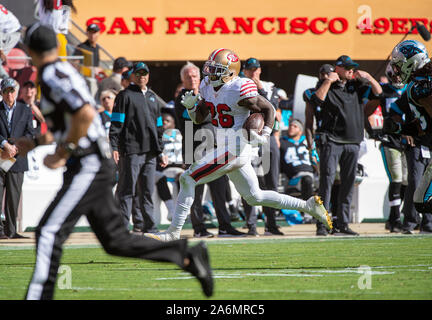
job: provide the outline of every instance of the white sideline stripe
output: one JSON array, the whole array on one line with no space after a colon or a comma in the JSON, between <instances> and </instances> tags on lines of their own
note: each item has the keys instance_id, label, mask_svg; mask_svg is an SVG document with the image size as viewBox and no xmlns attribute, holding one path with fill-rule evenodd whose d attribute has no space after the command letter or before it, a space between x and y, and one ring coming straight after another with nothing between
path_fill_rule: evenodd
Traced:
<instances>
[{"instance_id":1,"label":"white sideline stripe","mask_svg":"<svg viewBox=\"0 0 432 320\"><path fill-rule=\"evenodd\" d=\"M347 294L358 293L360 290L352 290L348 291L338 290L319 290L309 289L305 290L287 289L270 289L256 290L234 289L218 289L218 293L228 292L249 293L299 293L322 294ZM71 289L62 289L65 291L69 290L86 291L148 291L153 292L157 291L164 292L170 291L177 292L190 292L201 291L201 289L179 288L133 288L135 289L127 288L106 288L84 287L71 287ZM4 287L0 286L0 289L5 289L9 290L11 288L21 289L23 290L27 288L23 286L9 287ZM382 292L368 290L364 293L369 294L378 295L382 295ZM416 291L410 291L410 293L419 294L430 293L430 290Z\"/></svg>"},{"instance_id":2,"label":"white sideline stripe","mask_svg":"<svg viewBox=\"0 0 432 320\"><path fill-rule=\"evenodd\" d=\"M213 275L213 278L218 278L222 279L227 278L242 278L251 276L260 277L322 277L322 275L318 275L298 274L263 274L249 273L245 273L247 274L237 275ZM159 278L154 279L156 280L182 280L193 279L196 277L190 276L185 276L183 277L175 277Z\"/></svg>"},{"instance_id":3,"label":"white sideline stripe","mask_svg":"<svg viewBox=\"0 0 432 320\"><path fill-rule=\"evenodd\" d=\"M428 267L432 266L432 264L419 264L415 265L403 265L387 266L375 266L371 267L372 269L375 268L401 268L418 267Z\"/></svg>"},{"instance_id":4,"label":"white sideline stripe","mask_svg":"<svg viewBox=\"0 0 432 320\"><path fill-rule=\"evenodd\" d=\"M266 289L262 290L232 289L222 289L217 291L220 293L226 292L249 293L300 293L323 294L345 294L349 293L358 292L353 290L348 291L338 290L319 290L309 289L305 290L287 289ZM73 287L70 289L64 289L66 290L89 291L148 291L152 292L159 291L189 292L200 291L200 289L176 288L138 288L134 289L128 288L104 288L82 287ZM367 294L379 295L383 294L381 292L368 290ZM424 291L420 291L419 293L424 293Z\"/></svg>"},{"instance_id":5,"label":"white sideline stripe","mask_svg":"<svg viewBox=\"0 0 432 320\"><path fill-rule=\"evenodd\" d=\"M203 240L210 246L214 244L216 245L225 244L223 245L251 244L255 243L259 244L266 243L286 243L284 242L293 243L339 241L360 241L375 240L404 239L420 239L431 238L432 235L424 234L414 234L409 236L409 238L405 235L391 234L362 234L356 237L352 236L339 236L332 238L331 237L325 238L318 238L315 236L297 236L283 237L272 239L265 239L264 237L256 238L235 238L231 239L223 238L212 238ZM5 245L6 242L0 242L0 251L5 250L9 251L12 250L31 250L35 248L35 245L29 245L17 246L13 245L9 246ZM102 248L101 244L65 244L62 249L71 249L94 248ZM191 244L197 243L202 240L191 238L189 240ZM423 256L430 256L430 254L420 254Z\"/></svg>"},{"instance_id":6,"label":"white sideline stripe","mask_svg":"<svg viewBox=\"0 0 432 320\"><path fill-rule=\"evenodd\" d=\"M305 272L318 273L338 274L343 273L358 273L363 274L365 270L361 270L353 269L351 270L304 270ZM393 274L396 272L377 271L372 271L368 274L373 275L380 275L389 274Z\"/></svg>"}]
</instances>

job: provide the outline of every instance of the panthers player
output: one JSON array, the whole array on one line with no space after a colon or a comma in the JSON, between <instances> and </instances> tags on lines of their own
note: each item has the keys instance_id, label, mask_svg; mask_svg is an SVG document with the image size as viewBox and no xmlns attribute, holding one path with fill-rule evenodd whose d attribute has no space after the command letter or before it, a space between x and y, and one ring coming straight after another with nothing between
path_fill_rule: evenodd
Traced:
<instances>
[{"instance_id":1,"label":"panthers player","mask_svg":"<svg viewBox=\"0 0 432 320\"><path fill-rule=\"evenodd\" d=\"M416 145L421 145L420 150L422 157L426 158L430 158L430 153L429 148L432 147L432 64L425 47L421 42L413 40L407 40L398 44L393 50L391 58L391 65L396 74L400 76L402 82L408 84L407 88L401 98L391 105L391 109L406 117L403 122L400 116L398 121L395 117L385 119L384 128L386 132L405 134L414 136L416 139ZM429 163L414 194L414 204L417 211L423 213L423 218L421 222L420 229L422 233L432 233L432 165ZM411 233L411 226L407 226L404 220L404 228L407 227L404 233Z\"/></svg>"},{"instance_id":2,"label":"panthers player","mask_svg":"<svg viewBox=\"0 0 432 320\"><path fill-rule=\"evenodd\" d=\"M407 180L407 172L406 161L404 151L406 146L406 142L413 144L412 137L403 137L393 134L382 134L381 130L373 129L372 136L381 142L380 149L386 172L390 183L388 197L390 209L390 213L386 227L392 232L402 232L402 226L400 216L401 194L402 187L406 186ZM370 116L379 105L381 105L384 119L390 115L390 108L391 104L401 97L407 86L401 81L400 76L395 73L392 67L391 62L387 66L385 74L390 83L382 84L383 93L380 100L370 100L367 104L365 108L366 117Z\"/></svg>"},{"instance_id":3,"label":"panthers player","mask_svg":"<svg viewBox=\"0 0 432 320\"><path fill-rule=\"evenodd\" d=\"M181 230L194 199L194 192L196 185L206 183L218 178L225 174L232 180L237 190L250 206L267 206L279 209L293 209L309 213L316 218L324 223L329 230L333 228L330 219L319 197L312 197L306 201L272 191L260 189L257 176L251 164L252 146L257 146L267 143L274 124L275 111L272 105L264 98L259 96L256 84L250 79L237 77L241 66L239 57L232 51L227 49L217 49L212 52L203 68L203 72L205 76L200 85L200 94L194 95L192 91L186 92L182 99L182 104L186 107L190 117L194 123L200 123L210 114L212 119L212 123L216 128L216 134L217 148L209 152L200 160L192 164L182 175L180 179L180 189L174 216L171 224L166 232L146 235L159 240L166 241L179 238ZM263 113L265 125L261 135L251 129L250 135L251 139L249 143L244 143L242 136L242 127L245 121L250 116L251 111Z\"/></svg>"},{"instance_id":4,"label":"panthers player","mask_svg":"<svg viewBox=\"0 0 432 320\"><path fill-rule=\"evenodd\" d=\"M281 172L285 173L289 180L286 187L286 194L289 188L294 188L301 191L301 196L303 199L307 199L314 194L314 172L311 161L306 142L306 138L303 134L304 128L303 123L297 119L292 119L290 122L287 134L281 138L280 157Z\"/></svg>"}]
</instances>

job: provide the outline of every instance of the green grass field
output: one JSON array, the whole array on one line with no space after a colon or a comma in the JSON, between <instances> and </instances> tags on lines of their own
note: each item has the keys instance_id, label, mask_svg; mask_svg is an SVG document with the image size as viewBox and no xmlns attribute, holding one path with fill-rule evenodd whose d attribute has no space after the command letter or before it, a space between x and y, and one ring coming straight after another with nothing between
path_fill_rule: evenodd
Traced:
<instances>
[{"instance_id":1,"label":"green grass field","mask_svg":"<svg viewBox=\"0 0 432 320\"><path fill-rule=\"evenodd\" d=\"M260 238L256 239L213 241L208 242L215 279L215 295L211 298L218 299L273 300L288 299L432 299L432 236L389 236L373 238L278 239L274 240ZM55 299L147 299L162 299L189 300L205 299L197 281L171 264L150 262L141 260L120 258L107 255L100 247L94 246L79 247L71 246L65 248L62 264L71 269L71 289L56 289ZM30 248L0 247L0 299L14 300L23 298L33 270L34 258L34 250ZM366 282L368 276L358 270L360 266L370 266L370 281ZM62 284L67 284L63 277ZM368 283L371 288L365 288Z\"/></svg>"}]
</instances>

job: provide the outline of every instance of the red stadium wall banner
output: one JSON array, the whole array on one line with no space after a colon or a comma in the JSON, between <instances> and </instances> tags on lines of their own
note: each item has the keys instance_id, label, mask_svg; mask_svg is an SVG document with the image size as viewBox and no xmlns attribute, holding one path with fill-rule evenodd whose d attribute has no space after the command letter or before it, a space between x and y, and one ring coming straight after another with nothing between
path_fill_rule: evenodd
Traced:
<instances>
[{"instance_id":1,"label":"red stadium wall banner","mask_svg":"<svg viewBox=\"0 0 432 320\"><path fill-rule=\"evenodd\" d=\"M255 0L240 0L236 1L220 0L216 3L198 0L187 0L179 2L164 0L154 2L131 0L119 10L117 6L108 6L105 1L99 0L88 1L76 0L77 12L72 18L83 27L92 23L98 24L101 29L100 43L116 56L121 55L133 60L138 59L165 61L176 60L204 60L210 51L217 47L229 47L238 53L240 57L254 55L263 60L331 60L343 53L351 56L355 59L385 59L395 44L419 22L425 25L429 31L432 27L432 0L416 0L416 6L408 6L406 1L394 0L390 6L387 1L379 0L367 4L359 0L294 1L288 0L270 0L265 3ZM421 40L415 28L409 38Z\"/></svg>"}]
</instances>

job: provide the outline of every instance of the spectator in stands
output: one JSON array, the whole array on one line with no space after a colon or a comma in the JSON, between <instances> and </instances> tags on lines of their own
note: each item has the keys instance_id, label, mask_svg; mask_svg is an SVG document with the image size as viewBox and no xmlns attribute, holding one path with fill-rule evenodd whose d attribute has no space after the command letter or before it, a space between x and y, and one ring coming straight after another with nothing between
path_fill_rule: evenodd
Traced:
<instances>
[{"instance_id":1,"label":"spectator in stands","mask_svg":"<svg viewBox=\"0 0 432 320\"><path fill-rule=\"evenodd\" d=\"M100 60L100 47L97 43L100 35L100 27L94 23L87 26L87 40L79 44L76 49L74 53L75 56L84 55L88 52L90 52L92 58L90 66L94 68L96 74L97 73L102 70L99 68ZM101 89L104 90L105 88Z\"/></svg>"},{"instance_id":2,"label":"spectator in stands","mask_svg":"<svg viewBox=\"0 0 432 320\"><path fill-rule=\"evenodd\" d=\"M0 79L4 79L9 77L9 76L3 67L7 62L7 56L9 53L16 45L19 41L21 36L20 29L21 29L21 25L19 21L13 13L0 4L0 61L1 59L0 68Z\"/></svg>"},{"instance_id":3,"label":"spectator in stands","mask_svg":"<svg viewBox=\"0 0 432 320\"><path fill-rule=\"evenodd\" d=\"M127 69L129 70L123 72L121 78L121 85L123 89L127 88L130 84L130 82L131 70Z\"/></svg>"},{"instance_id":4,"label":"spectator in stands","mask_svg":"<svg viewBox=\"0 0 432 320\"><path fill-rule=\"evenodd\" d=\"M0 204L3 203L3 194L5 194L5 210L6 224L4 227L0 221L0 239L11 238L23 238L25 237L17 233L17 227L16 220L24 176L24 172L28 170L28 166L27 157L17 157L20 151L14 144L17 139L24 136L33 139L34 135L31 110L25 105L17 101L17 97L19 89L18 83L13 78L7 78L1 82L1 92L3 100L0 104L0 131L1 159L9 159L14 158L15 162L9 170L0 169Z\"/></svg>"},{"instance_id":5,"label":"spectator in stands","mask_svg":"<svg viewBox=\"0 0 432 320\"><path fill-rule=\"evenodd\" d=\"M339 191L339 202L337 210L337 234L346 235L359 235L349 228L351 203L356 175L356 171L360 146L364 136L364 98L368 96L370 92L377 96L381 95L382 89L378 82L367 72L359 70L354 71L359 65L346 55L342 55L336 60L335 72L330 72L321 85L311 96L312 103L321 107L322 121L320 139L320 182L319 193L328 211L329 207L331 190L335 176L337 165L340 164L340 175L341 185Z\"/></svg>"},{"instance_id":6,"label":"spectator in stands","mask_svg":"<svg viewBox=\"0 0 432 320\"><path fill-rule=\"evenodd\" d=\"M103 103L100 99L101 92L107 90L113 90L117 92L127 87L122 85L122 76L123 72L125 72L129 70L130 63L123 57L120 57L114 60L113 69L113 73L109 77L102 80L98 85L98 91L96 95L96 99Z\"/></svg>"},{"instance_id":7,"label":"spectator in stands","mask_svg":"<svg viewBox=\"0 0 432 320\"><path fill-rule=\"evenodd\" d=\"M102 108L99 108L99 113L101 117L102 121L103 124L107 132L107 136L109 136L109 130L111 125L111 121L112 113L114 107L114 103L117 93L116 91L109 89L102 91L102 92L100 96L101 104Z\"/></svg>"},{"instance_id":8,"label":"spectator in stands","mask_svg":"<svg viewBox=\"0 0 432 320\"><path fill-rule=\"evenodd\" d=\"M179 95L183 88L183 83L178 83L180 84L177 84L174 94L173 100L168 101L167 103L167 107L170 108L175 108L175 101L178 95Z\"/></svg>"},{"instance_id":9,"label":"spectator in stands","mask_svg":"<svg viewBox=\"0 0 432 320\"><path fill-rule=\"evenodd\" d=\"M70 16L72 11L76 13L76 9L73 3L73 0L59 0L55 1L51 0L39 0L39 4L36 8L38 16L42 25L47 25L51 26L57 35L58 47L58 53L60 57L64 57L68 55L67 52L67 41L66 36L68 33Z\"/></svg>"},{"instance_id":10,"label":"spectator in stands","mask_svg":"<svg viewBox=\"0 0 432 320\"><path fill-rule=\"evenodd\" d=\"M28 106L31 110L33 115L33 128L37 134L44 134L47 129L47 125L45 119L40 110L40 103L37 99L37 88L34 82L29 80L25 82L21 88L19 101L23 103Z\"/></svg>"},{"instance_id":11,"label":"spectator in stands","mask_svg":"<svg viewBox=\"0 0 432 320\"><path fill-rule=\"evenodd\" d=\"M140 196L141 209L144 219L143 232L157 232L157 227L154 220L152 196L155 184L156 160L164 168L167 164L167 159L162 152L162 144L163 124L160 109L166 105L160 103L156 96L147 86L149 79L149 68L143 61L134 65L131 77L133 83L124 90L120 91L115 100L109 135L113 152L114 161L119 165L119 179L117 191L120 202L120 208L124 218L125 226L129 227L133 199L137 192ZM139 182L139 188L136 187Z\"/></svg>"},{"instance_id":12,"label":"spectator in stands","mask_svg":"<svg viewBox=\"0 0 432 320\"><path fill-rule=\"evenodd\" d=\"M174 213L175 203L171 192L168 186L168 177L162 172L166 169L175 167L179 168L183 168L182 149L182 136L180 131L175 128L175 116L171 111L171 109L163 108L162 111L163 127L164 131L162 139L163 147L163 154L167 156L168 162L167 166L163 168L158 165L155 177L156 175L156 188L160 199L165 202L165 204L168 210L168 218L170 221ZM184 169L180 169L176 171L176 176L174 181L178 181L178 177Z\"/></svg>"},{"instance_id":13,"label":"spectator in stands","mask_svg":"<svg viewBox=\"0 0 432 320\"><path fill-rule=\"evenodd\" d=\"M281 119L280 114L277 114L277 117L274 123L274 127L270 137L270 164L264 164L264 182L263 189L277 191L279 183L279 163L280 159L279 146L279 139L280 137L279 126ZM243 68L244 76L254 81L257 86L259 94L263 96L269 100L276 110L279 104L279 97L277 93L278 88L276 88L272 82L261 81L261 66L259 61L255 58L250 58L245 61ZM276 209L264 206L263 210L266 216L265 232L275 235L284 235L278 228L276 222ZM257 232L253 226L249 226L249 230L250 236Z\"/></svg>"},{"instance_id":14,"label":"spectator in stands","mask_svg":"<svg viewBox=\"0 0 432 320\"><path fill-rule=\"evenodd\" d=\"M287 134L288 135L281 138L280 157L281 172L285 174L288 178L287 183L284 187L285 193L290 194L293 189L301 192L301 198L305 200L309 199L314 194L314 170L311 163L305 136L303 135L304 129L303 123L297 119L292 119L290 122Z\"/></svg>"},{"instance_id":15,"label":"spectator in stands","mask_svg":"<svg viewBox=\"0 0 432 320\"><path fill-rule=\"evenodd\" d=\"M192 63L188 62L180 69L180 76L183 84L183 88L175 100L175 110L177 125L183 137L182 145L183 147L183 159L187 165L188 159L192 161L193 154L198 147L202 148L208 141L188 141L185 133L187 122L193 127L193 136L198 130L205 129L214 134L210 118L198 125L194 124L191 120L186 109L181 102L181 96L192 89L196 95L199 91L200 79L200 69ZM226 191L228 179L225 175L208 184L214 204L216 214L219 224L219 237L230 237L245 236L245 233L239 231L231 226L231 219L226 207ZM202 205L202 201L204 189L204 185L198 185L195 189L195 196L190 215L195 237L214 237L212 233L208 232L204 223L204 214ZM194 143L190 149L192 154L186 153L187 144Z\"/></svg>"}]
</instances>

